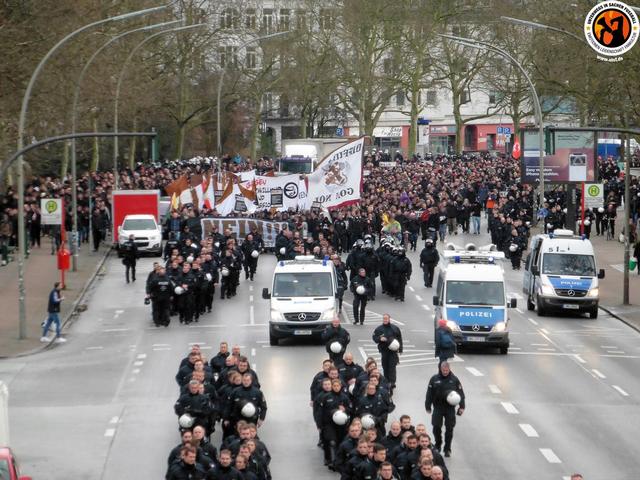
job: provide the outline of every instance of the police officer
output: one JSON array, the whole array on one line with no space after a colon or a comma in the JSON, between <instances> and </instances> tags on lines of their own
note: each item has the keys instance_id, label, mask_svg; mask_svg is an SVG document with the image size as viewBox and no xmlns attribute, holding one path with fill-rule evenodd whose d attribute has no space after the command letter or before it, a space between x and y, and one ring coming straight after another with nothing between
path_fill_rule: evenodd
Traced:
<instances>
[{"instance_id":1,"label":"police officer","mask_svg":"<svg viewBox=\"0 0 640 480\"><path fill-rule=\"evenodd\" d=\"M215 292L215 286L219 281L218 265L210 252L206 252L204 262L201 263L201 268L206 280L206 287L204 293L204 305L207 312L211 313Z\"/></svg>"},{"instance_id":2,"label":"police officer","mask_svg":"<svg viewBox=\"0 0 640 480\"><path fill-rule=\"evenodd\" d=\"M355 411L357 416L361 417L366 414L371 414L375 420L375 427L378 432L378 437L383 438L386 433L385 426L388 415L392 409L392 405L388 399L388 395L376 386L374 382L368 381L363 395L357 398L355 404Z\"/></svg>"},{"instance_id":3,"label":"police officer","mask_svg":"<svg viewBox=\"0 0 640 480\"><path fill-rule=\"evenodd\" d=\"M392 324L390 315L385 313L382 319L382 324L375 329L372 336L373 341L377 344L378 350L381 354L381 361L384 375L390 384L391 391L395 388L396 380L396 367L399 362L399 355L403 350L402 334L398 326Z\"/></svg>"},{"instance_id":4,"label":"police officer","mask_svg":"<svg viewBox=\"0 0 640 480\"><path fill-rule=\"evenodd\" d=\"M248 234L245 239L243 243L241 248L244 259L245 280L250 279L252 282L257 269L258 260L258 256L254 257L254 252L260 253L260 247L257 241L255 241L252 234Z\"/></svg>"},{"instance_id":5,"label":"police officer","mask_svg":"<svg viewBox=\"0 0 640 480\"><path fill-rule=\"evenodd\" d=\"M335 470L335 465L337 448L344 437L344 425L337 424L332 417L338 409L348 415L351 409L350 399L342 390L342 384L340 380L325 378L322 383L322 387L323 391L316 397L314 408L314 420L321 436L323 446L325 463L331 470Z\"/></svg>"},{"instance_id":6,"label":"police officer","mask_svg":"<svg viewBox=\"0 0 640 480\"><path fill-rule=\"evenodd\" d=\"M194 425L199 425L205 428L209 435L212 431L211 428L210 417L213 409L208 396L204 394L201 388L201 384L196 380L190 380L188 384L188 391L180 396L173 407L178 418L184 414L190 414L194 419Z\"/></svg>"},{"instance_id":7,"label":"police officer","mask_svg":"<svg viewBox=\"0 0 640 480\"><path fill-rule=\"evenodd\" d=\"M344 292L347 288L348 284L348 278L346 272L346 267L339 256L334 254L332 257L332 261L333 261L337 279L337 290L336 297L339 303L339 313L342 313L342 308Z\"/></svg>"},{"instance_id":8,"label":"police officer","mask_svg":"<svg viewBox=\"0 0 640 480\"><path fill-rule=\"evenodd\" d=\"M173 291L173 284L167 275L166 270L163 266L159 266L157 270L157 274L152 278L149 287L147 297L151 299L153 320L155 325L168 327L170 320L171 298Z\"/></svg>"},{"instance_id":9,"label":"police officer","mask_svg":"<svg viewBox=\"0 0 640 480\"><path fill-rule=\"evenodd\" d=\"M185 262L183 266L182 273L180 280L180 285L183 290L181 294L178 297L178 308L180 316L180 323L190 324L193 320L195 308L195 290L196 280L191 270L191 266L189 263Z\"/></svg>"},{"instance_id":10,"label":"police officer","mask_svg":"<svg viewBox=\"0 0 640 480\"><path fill-rule=\"evenodd\" d=\"M373 248L373 246L370 240L365 241L361 258L362 267L364 268L367 273L367 277L371 280L371 288L368 292L368 300L375 301L376 291L376 287L375 282L378 275L379 259Z\"/></svg>"},{"instance_id":11,"label":"police officer","mask_svg":"<svg viewBox=\"0 0 640 480\"><path fill-rule=\"evenodd\" d=\"M131 273L131 279L134 283L136 279L136 261L138 257L138 251L133 233L126 242L121 246L123 259L122 262L125 266L125 273L126 283L130 283L130 271Z\"/></svg>"},{"instance_id":12,"label":"police officer","mask_svg":"<svg viewBox=\"0 0 640 480\"><path fill-rule=\"evenodd\" d=\"M253 385L253 376L248 372L242 375L242 381L241 386L237 387L233 390L225 407L225 411L223 415L225 425L235 431L235 426L239 420L244 419L244 420L261 426L265 419L267 411L267 405L263 394L260 389ZM253 405L254 409L253 416L243 408L249 403Z\"/></svg>"},{"instance_id":13,"label":"police officer","mask_svg":"<svg viewBox=\"0 0 640 480\"><path fill-rule=\"evenodd\" d=\"M169 469L166 476L166 480L204 480L206 477L206 473L204 469L200 464L196 462L197 454L196 448L191 445L184 445L180 452L180 461L172 464Z\"/></svg>"},{"instance_id":14,"label":"police officer","mask_svg":"<svg viewBox=\"0 0 640 480\"><path fill-rule=\"evenodd\" d=\"M401 247L397 251L397 256L392 260L391 267L391 272L390 279L392 284L396 286L395 293L395 299L404 302L405 292L406 285L410 278L412 273L412 268L410 260L405 255L405 249Z\"/></svg>"},{"instance_id":15,"label":"police officer","mask_svg":"<svg viewBox=\"0 0 640 480\"><path fill-rule=\"evenodd\" d=\"M353 307L354 324L364 325L365 311L368 298L368 292L372 289L371 280L366 274L366 270L363 268L358 269L358 275L351 280L351 290L354 296Z\"/></svg>"},{"instance_id":16,"label":"police officer","mask_svg":"<svg viewBox=\"0 0 640 480\"><path fill-rule=\"evenodd\" d=\"M325 343L325 347L328 354L334 365L338 365L342 360L342 358L350 341L350 335L348 331L341 326L339 318L336 317L332 319L332 323L325 328L321 335L321 339ZM333 351L332 346L334 343L338 343L341 347L339 351Z\"/></svg>"},{"instance_id":17,"label":"police officer","mask_svg":"<svg viewBox=\"0 0 640 480\"><path fill-rule=\"evenodd\" d=\"M425 243L425 247L420 254L420 266L423 270L424 274L424 286L431 289L434 277L434 271L439 262L439 253L435 247L434 242L431 238L428 238Z\"/></svg>"},{"instance_id":18,"label":"police officer","mask_svg":"<svg viewBox=\"0 0 640 480\"><path fill-rule=\"evenodd\" d=\"M194 318L197 323L200 316L205 312L205 298L207 286L207 281L200 267L200 263L197 258L192 265L192 272L194 279L194 295L195 299L194 312Z\"/></svg>"},{"instance_id":19,"label":"police officer","mask_svg":"<svg viewBox=\"0 0 640 480\"><path fill-rule=\"evenodd\" d=\"M224 251L224 255L221 260L220 265L221 275L222 279L221 284L221 299L227 298L227 299L231 298L234 286L233 287L234 279L234 272L237 268L237 261L231 250L228 249Z\"/></svg>"},{"instance_id":20,"label":"police officer","mask_svg":"<svg viewBox=\"0 0 640 480\"><path fill-rule=\"evenodd\" d=\"M451 446L456 419L456 406L449 403L448 399L450 392L457 392L460 398L457 411L457 415L462 415L465 409L465 396L459 379L451 372L449 364L447 361L440 363L439 372L431 377L427 390L425 402L425 408L428 414L431 414L433 409L432 420L433 432L435 440L435 447L439 452L442 446L442 423L444 422L446 429L444 441L444 451L445 457L450 457L451 453Z\"/></svg>"},{"instance_id":21,"label":"police officer","mask_svg":"<svg viewBox=\"0 0 640 480\"><path fill-rule=\"evenodd\" d=\"M513 270L520 270L523 252L526 246L525 238L519 235L517 229L513 228L511 232L511 237L509 247L509 254Z\"/></svg>"}]
</instances>

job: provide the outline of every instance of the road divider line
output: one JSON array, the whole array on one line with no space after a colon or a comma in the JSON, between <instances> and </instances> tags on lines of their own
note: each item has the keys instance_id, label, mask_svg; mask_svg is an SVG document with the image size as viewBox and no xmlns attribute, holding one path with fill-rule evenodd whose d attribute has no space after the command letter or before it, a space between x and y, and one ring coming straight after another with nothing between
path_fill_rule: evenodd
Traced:
<instances>
[{"instance_id":1,"label":"road divider line","mask_svg":"<svg viewBox=\"0 0 640 480\"><path fill-rule=\"evenodd\" d=\"M254 301L254 296L252 295L249 296L249 301L252 302Z\"/></svg>"},{"instance_id":2,"label":"road divider line","mask_svg":"<svg viewBox=\"0 0 640 480\"><path fill-rule=\"evenodd\" d=\"M601 348L606 349L616 349L619 347L615 346L601 346Z\"/></svg>"},{"instance_id":3,"label":"road divider line","mask_svg":"<svg viewBox=\"0 0 640 480\"><path fill-rule=\"evenodd\" d=\"M106 429L104 435L106 437L112 437L115 435L115 431L117 431L113 428L108 428L110 429Z\"/></svg>"},{"instance_id":4,"label":"road divider line","mask_svg":"<svg viewBox=\"0 0 640 480\"><path fill-rule=\"evenodd\" d=\"M592 369L593 374L597 376L598 378L602 379L606 379L606 376L598 370L596 369Z\"/></svg>"},{"instance_id":5,"label":"road divider line","mask_svg":"<svg viewBox=\"0 0 640 480\"><path fill-rule=\"evenodd\" d=\"M511 347L510 345L509 350L510 351L518 351L523 350L519 347Z\"/></svg>"},{"instance_id":6,"label":"road divider line","mask_svg":"<svg viewBox=\"0 0 640 480\"><path fill-rule=\"evenodd\" d=\"M145 363L142 361L136 361L132 364L137 367L140 366L141 366Z\"/></svg>"},{"instance_id":7,"label":"road divider line","mask_svg":"<svg viewBox=\"0 0 640 480\"><path fill-rule=\"evenodd\" d=\"M529 424L519 424L519 426L526 436L530 438L537 438L540 436L539 435L535 429Z\"/></svg>"},{"instance_id":8,"label":"road divider line","mask_svg":"<svg viewBox=\"0 0 640 480\"><path fill-rule=\"evenodd\" d=\"M537 326L540 324L537 321L530 317L527 317L528 321L532 323L533 325Z\"/></svg>"},{"instance_id":9,"label":"road divider line","mask_svg":"<svg viewBox=\"0 0 640 480\"><path fill-rule=\"evenodd\" d=\"M550 463L558 464L562 462L558 456L554 453L552 449L546 448L540 448L539 450L546 460Z\"/></svg>"},{"instance_id":10,"label":"road divider line","mask_svg":"<svg viewBox=\"0 0 640 480\"><path fill-rule=\"evenodd\" d=\"M101 350L104 348L101 346L94 346L90 347L86 347L85 350Z\"/></svg>"},{"instance_id":11,"label":"road divider line","mask_svg":"<svg viewBox=\"0 0 640 480\"><path fill-rule=\"evenodd\" d=\"M103 332L104 333L119 332L123 332L131 330L132 329L126 328L113 328L111 329L104 329Z\"/></svg>"},{"instance_id":12,"label":"road divider line","mask_svg":"<svg viewBox=\"0 0 640 480\"><path fill-rule=\"evenodd\" d=\"M244 327L253 327L262 326L266 326L269 324L265 323L250 324L252 323L248 324L241 324L237 326Z\"/></svg>"},{"instance_id":13,"label":"road divider line","mask_svg":"<svg viewBox=\"0 0 640 480\"><path fill-rule=\"evenodd\" d=\"M252 357L256 355L256 350L257 349L253 348L251 350L251 355Z\"/></svg>"},{"instance_id":14,"label":"road divider line","mask_svg":"<svg viewBox=\"0 0 640 480\"><path fill-rule=\"evenodd\" d=\"M136 374L140 373L140 369L133 369L132 372L132 374Z\"/></svg>"},{"instance_id":15,"label":"road divider line","mask_svg":"<svg viewBox=\"0 0 640 480\"><path fill-rule=\"evenodd\" d=\"M477 377L481 377L485 375L477 369L473 367L466 367L466 370L470 372L473 375Z\"/></svg>"},{"instance_id":16,"label":"road divider line","mask_svg":"<svg viewBox=\"0 0 640 480\"><path fill-rule=\"evenodd\" d=\"M252 325L256 324L255 323L254 306L252 305L251 304L249 311L250 324Z\"/></svg>"},{"instance_id":17,"label":"road divider line","mask_svg":"<svg viewBox=\"0 0 640 480\"><path fill-rule=\"evenodd\" d=\"M249 287L249 291L252 292L254 288L251 284Z\"/></svg>"},{"instance_id":18,"label":"road divider line","mask_svg":"<svg viewBox=\"0 0 640 480\"><path fill-rule=\"evenodd\" d=\"M489 385L488 385L490 392L494 394L501 394L502 392L500 388L496 385L495 384L491 384Z\"/></svg>"},{"instance_id":19,"label":"road divider line","mask_svg":"<svg viewBox=\"0 0 640 480\"><path fill-rule=\"evenodd\" d=\"M422 304L422 308L423 308L428 311L432 310L431 309L428 305L424 304Z\"/></svg>"},{"instance_id":20,"label":"road divider line","mask_svg":"<svg viewBox=\"0 0 640 480\"><path fill-rule=\"evenodd\" d=\"M542 330L540 331L547 335L549 334L548 330L547 330L544 328L539 329Z\"/></svg>"},{"instance_id":21,"label":"road divider line","mask_svg":"<svg viewBox=\"0 0 640 480\"><path fill-rule=\"evenodd\" d=\"M156 344L152 344L152 347L165 347L170 346L170 344L162 343L158 343Z\"/></svg>"},{"instance_id":22,"label":"road divider line","mask_svg":"<svg viewBox=\"0 0 640 480\"><path fill-rule=\"evenodd\" d=\"M170 351L171 349L171 347L155 347L151 349L154 351ZM201 347L204 348L211 348L209 347Z\"/></svg>"},{"instance_id":23,"label":"road divider line","mask_svg":"<svg viewBox=\"0 0 640 480\"><path fill-rule=\"evenodd\" d=\"M574 357L578 362L582 364L586 364L587 363L579 354L575 354Z\"/></svg>"},{"instance_id":24,"label":"road divider line","mask_svg":"<svg viewBox=\"0 0 640 480\"><path fill-rule=\"evenodd\" d=\"M519 309L521 308L516 308L516 311L521 314L524 314L523 310Z\"/></svg>"},{"instance_id":25,"label":"road divider line","mask_svg":"<svg viewBox=\"0 0 640 480\"><path fill-rule=\"evenodd\" d=\"M616 350L610 350L612 351L607 351L608 354L619 354L624 355L625 353L624 351Z\"/></svg>"},{"instance_id":26,"label":"road divider line","mask_svg":"<svg viewBox=\"0 0 640 480\"><path fill-rule=\"evenodd\" d=\"M501 402L502 407L504 408L507 413L512 414L519 414L519 412L515 406L510 402Z\"/></svg>"},{"instance_id":27,"label":"road divider line","mask_svg":"<svg viewBox=\"0 0 640 480\"><path fill-rule=\"evenodd\" d=\"M613 388L619 393L623 396L624 396L626 397L630 395L624 390L620 387L616 385L612 385Z\"/></svg>"},{"instance_id":28,"label":"road divider line","mask_svg":"<svg viewBox=\"0 0 640 480\"><path fill-rule=\"evenodd\" d=\"M146 359L147 355L142 353L137 355L137 359Z\"/></svg>"},{"instance_id":29,"label":"road divider line","mask_svg":"<svg viewBox=\"0 0 640 480\"><path fill-rule=\"evenodd\" d=\"M119 417L117 416L115 416L111 418L109 422L111 424L117 424L119 420Z\"/></svg>"},{"instance_id":30,"label":"road divider line","mask_svg":"<svg viewBox=\"0 0 640 480\"><path fill-rule=\"evenodd\" d=\"M367 354L364 349L363 347L358 347L358 349L362 357L363 361L366 361L367 357L368 358Z\"/></svg>"},{"instance_id":31,"label":"road divider line","mask_svg":"<svg viewBox=\"0 0 640 480\"><path fill-rule=\"evenodd\" d=\"M421 296L419 295L415 295L416 300L421 302L423 300Z\"/></svg>"},{"instance_id":32,"label":"road divider line","mask_svg":"<svg viewBox=\"0 0 640 480\"><path fill-rule=\"evenodd\" d=\"M415 291L414 287L410 286L408 287L411 292L415 292Z\"/></svg>"}]
</instances>

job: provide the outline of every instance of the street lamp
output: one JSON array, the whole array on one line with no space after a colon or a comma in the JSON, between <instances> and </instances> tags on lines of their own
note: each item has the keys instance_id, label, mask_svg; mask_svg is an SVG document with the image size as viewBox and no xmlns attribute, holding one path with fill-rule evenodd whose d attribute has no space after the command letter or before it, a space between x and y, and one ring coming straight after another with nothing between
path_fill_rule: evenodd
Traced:
<instances>
[{"instance_id":1,"label":"street lamp","mask_svg":"<svg viewBox=\"0 0 640 480\"><path fill-rule=\"evenodd\" d=\"M538 207L543 207L544 190L544 129L542 113L539 97L532 81L525 69L513 56L504 50L487 42L467 38L444 34L438 34L438 36L448 39L469 47L492 52L500 55L506 58L510 61L519 69L529 86L534 105L535 112L539 133L539 190Z\"/></svg>"},{"instance_id":2,"label":"street lamp","mask_svg":"<svg viewBox=\"0 0 640 480\"><path fill-rule=\"evenodd\" d=\"M585 43L585 39L569 31L556 27L532 21L524 20L506 16L501 16L500 18L505 21L509 23L516 24L529 27L536 29L542 29L552 31L570 36L580 42Z\"/></svg>"},{"instance_id":3,"label":"street lamp","mask_svg":"<svg viewBox=\"0 0 640 480\"><path fill-rule=\"evenodd\" d=\"M71 123L72 127L72 134L76 134L77 114L77 109L81 89L84 78L88 70L97 56L118 40L131 34L143 31L148 31L154 29L176 24L181 22L182 20L173 21L160 23L130 30L115 36L102 45L99 49L97 49L85 64L78 78L74 91L72 107L72 119ZM77 176L76 170L77 164L76 139L72 139L72 157L71 162L72 184L72 216L73 220L72 245L72 271L77 271L78 243L77 245L78 227L77 202L77 190L76 186Z\"/></svg>"},{"instance_id":4,"label":"street lamp","mask_svg":"<svg viewBox=\"0 0 640 480\"><path fill-rule=\"evenodd\" d=\"M162 35L169 33L173 33L201 27L205 27L209 24L199 23L201 24L196 24L173 28L161 31L149 36L136 45L131 51L125 60L121 69L117 82L114 106L114 133L118 133L118 123L119 115L118 111L119 103L119 98L122 84L128 65L136 53L146 44L152 40ZM118 136L114 136L113 166L114 180L114 190L118 189Z\"/></svg>"},{"instance_id":5,"label":"street lamp","mask_svg":"<svg viewBox=\"0 0 640 480\"><path fill-rule=\"evenodd\" d=\"M87 24L65 36L49 50L36 67L32 74L23 97L18 126L18 152L24 147L24 133L28 108L32 90L39 75L44 66L54 53L67 42L79 34L93 27L116 21L127 20L139 16L159 11L167 8L171 5L150 8L108 18ZM18 203L19 212L18 219L18 283L19 305L19 339L25 339L27 334L24 277L24 260L26 252L26 240L24 220L24 175L23 156L19 155L17 165Z\"/></svg>"},{"instance_id":6,"label":"street lamp","mask_svg":"<svg viewBox=\"0 0 640 480\"><path fill-rule=\"evenodd\" d=\"M218 83L217 100L217 147L219 158L222 154L221 133L221 96L224 77L228 63L222 69L220 78ZM238 51L253 43L259 42L259 41L284 35L289 34L289 31L280 32L256 37L248 40L239 46Z\"/></svg>"}]
</instances>

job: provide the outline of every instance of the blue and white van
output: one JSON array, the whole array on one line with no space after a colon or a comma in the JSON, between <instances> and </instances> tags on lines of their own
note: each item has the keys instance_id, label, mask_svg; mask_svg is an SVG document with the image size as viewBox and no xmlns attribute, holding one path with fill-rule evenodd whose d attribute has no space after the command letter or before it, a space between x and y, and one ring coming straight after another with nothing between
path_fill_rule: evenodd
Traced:
<instances>
[{"instance_id":1,"label":"blue and white van","mask_svg":"<svg viewBox=\"0 0 640 480\"><path fill-rule=\"evenodd\" d=\"M501 354L507 354L509 346L509 308L516 308L518 302L515 298L507 299L505 285L503 263L505 257L503 252L497 251L494 245L478 249L472 244L468 244L463 250L452 244L448 244L443 253L443 264L438 277L436 295L432 298L435 311L434 330L439 319L445 319L458 345L472 345L499 349Z\"/></svg>"},{"instance_id":2,"label":"blue and white van","mask_svg":"<svg viewBox=\"0 0 640 480\"><path fill-rule=\"evenodd\" d=\"M575 236L572 231L559 229L549 234L534 235L530 243L530 253L526 259L523 283L523 292L526 297L528 310L537 309L538 316L543 316L549 311L572 311L589 314L590 318L598 318L599 291L598 280L605 277L604 269L597 270L593 246L589 240L581 236Z\"/></svg>"}]
</instances>

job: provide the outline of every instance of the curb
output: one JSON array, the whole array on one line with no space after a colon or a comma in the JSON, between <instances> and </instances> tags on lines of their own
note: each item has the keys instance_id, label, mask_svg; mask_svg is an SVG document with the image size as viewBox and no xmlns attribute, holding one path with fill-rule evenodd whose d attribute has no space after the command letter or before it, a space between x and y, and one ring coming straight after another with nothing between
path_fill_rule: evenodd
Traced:
<instances>
[{"instance_id":1,"label":"curb","mask_svg":"<svg viewBox=\"0 0 640 480\"><path fill-rule=\"evenodd\" d=\"M640 332L640 326L613 312L607 307L601 305L598 307L607 313L611 316L617 319L631 328L638 332Z\"/></svg>"},{"instance_id":2,"label":"curb","mask_svg":"<svg viewBox=\"0 0 640 480\"><path fill-rule=\"evenodd\" d=\"M113 250L110 246L109 248L104 254L102 258L98 263L94 271L85 283L77 298L72 305L71 309L67 314L64 319L61 320L61 331L68 325L71 323L71 319L76 313L77 308L84 298L88 290L92 285L100 271ZM45 344L40 347L20 354L9 356L1 356L0 359L21 358L42 352L50 349L55 348L55 336L49 343Z\"/></svg>"}]
</instances>

